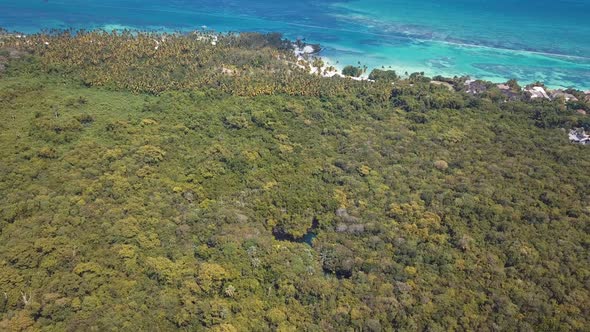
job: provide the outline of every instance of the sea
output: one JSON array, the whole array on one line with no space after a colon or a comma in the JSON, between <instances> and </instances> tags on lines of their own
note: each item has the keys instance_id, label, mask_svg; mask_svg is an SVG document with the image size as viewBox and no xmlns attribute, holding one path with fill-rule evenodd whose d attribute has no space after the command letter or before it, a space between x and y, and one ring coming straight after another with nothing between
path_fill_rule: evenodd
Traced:
<instances>
[{"instance_id":1,"label":"sea","mask_svg":"<svg viewBox=\"0 0 590 332\"><path fill-rule=\"evenodd\" d=\"M440 75L449 77L468 75L473 78L501 82L514 78L523 83L542 82L553 88L571 87L590 91L590 0L440 0L296 0L164 0L0 0L0 28L28 34L56 29L103 29L107 31L125 29L171 32L186 32L198 29L204 29L222 32L281 32L288 39L302 39L309 43L319 43L322 47L321 55L327 62L341 68L347 65L367 66L369 71L373 68L395 69L399 74L422 72L429 76Z\"/></svg>"}]
</instances>

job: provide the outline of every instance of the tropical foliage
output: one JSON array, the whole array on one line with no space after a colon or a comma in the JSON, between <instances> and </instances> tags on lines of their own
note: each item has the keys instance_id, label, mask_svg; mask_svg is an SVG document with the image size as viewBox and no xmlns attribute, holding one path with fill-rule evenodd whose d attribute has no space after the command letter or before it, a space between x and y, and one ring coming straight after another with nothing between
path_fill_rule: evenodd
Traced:
<instances>
[{"instance_id":1,"label":"tropical foliage","mask_svg":"<svg viewBox=\"0 0 590 332\"><path fill-rule=\"evenodd\" d=\"M319 78L296 66L286 44L277 35L220 35L214 44L211 36L89 33L38 35L24 39L6 35L0 41L0 55L5 59L0 88L0 331L170 330L257 331L523 330L528 331L586 330L590 323L589 207L590 157L587 147L569 144L562 128L589 124L586 116L574 111L587 103L505 101L497 88L476 97L432 84L420 73L396 82L359 82L341 78ZM461 79L449 80L461 88Z\"/></svg>"}]
</instances>

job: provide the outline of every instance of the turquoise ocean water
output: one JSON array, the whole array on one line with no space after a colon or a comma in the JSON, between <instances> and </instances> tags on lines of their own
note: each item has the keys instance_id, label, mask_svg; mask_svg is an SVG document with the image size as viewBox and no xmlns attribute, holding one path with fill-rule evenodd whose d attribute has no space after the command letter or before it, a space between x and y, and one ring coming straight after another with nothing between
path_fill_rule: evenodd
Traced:
<instances>
[{"instance_id":1,"label":"turquoise ocean water","mask_svg":"<svg viewBox=\"0 0 590 332\"><path fill-rule=\"evenodd\" d=\"M522 82L542 81L552 87L573 87L590 90L590 0L522 1L504 0L487 1L481 0L414 1L386 0L303 0L295 1L273 0L175 0L169 1L141 0L105 0L101 1L61 0L0 0L0 26L10 30L31 33L47 29L102 29L127 28L166 31L190 31L204 26L219 31L238 31L283 32L287 38L304 38L309 42L320 43L324 48L321 55L337 66L360 63L369 67L391 67L401 73L419 71L432 75L440 74L445 76L464 75L495 81L517 78Z\"/></svg>"}]
</instances>

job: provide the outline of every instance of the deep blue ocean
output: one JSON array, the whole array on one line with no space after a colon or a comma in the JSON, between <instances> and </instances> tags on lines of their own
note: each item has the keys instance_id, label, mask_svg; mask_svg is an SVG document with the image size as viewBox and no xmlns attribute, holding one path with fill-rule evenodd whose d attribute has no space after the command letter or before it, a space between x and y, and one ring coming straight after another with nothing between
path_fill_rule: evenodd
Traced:
<instances>
[{"instance_id":1,"label":"deep blue ocean","mask_svg":"<svg viewBox=\"0 0 590 332\"><path fill-rule=\"evenodd\" d=\"M0 26L13 31L32 33L47 29L120 29L125 28L166 31L188 31L205 27L219 31L242 31L281 32L288 38L305 38L307 42L320 43L324 48L321 55L337 66L360 63L369 67L390 67L401 73L423 71L430 75L470 75L475 78L501 81L514 77L523 83L542 81L552 87L574 87L590 90L590 0L533 1L529 0L456 0L438 1L364 0L360 1L314 0L285 1L281 0L176 0L166 1L144 0L112 0L92 1L70 0L0 0Z\"/></svg>"}]
</instances>

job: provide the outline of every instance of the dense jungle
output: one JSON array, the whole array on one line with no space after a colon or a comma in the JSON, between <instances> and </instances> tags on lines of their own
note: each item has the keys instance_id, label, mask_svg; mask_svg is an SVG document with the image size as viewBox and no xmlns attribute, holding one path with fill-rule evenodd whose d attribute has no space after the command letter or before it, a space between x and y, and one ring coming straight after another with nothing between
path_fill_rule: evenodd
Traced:
<instances>
[{"instance_id":1,"label":"dense jungle","mask_svg":"<svg viewBox=\"0 0 590 332\"><path fill-rule=\"evenodd\" d=\"M488 81L486 91L476 95L465 92L465 78L436 78L438 85L422 74L399 75L383 69L371 72L372 81L309 74L309 69L322 61L301 62L293 55L291 43L277 34L168 34L85 31L24 35L0 34L0 331L409 331L587 331L590 324L590 147L569 143L566 132L575 127L589 128L590 105L581 91L569 91L580 98L577 102L530 100L516 87L509 98Z\"/></svg>"}]
</instances>

